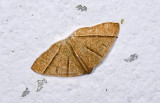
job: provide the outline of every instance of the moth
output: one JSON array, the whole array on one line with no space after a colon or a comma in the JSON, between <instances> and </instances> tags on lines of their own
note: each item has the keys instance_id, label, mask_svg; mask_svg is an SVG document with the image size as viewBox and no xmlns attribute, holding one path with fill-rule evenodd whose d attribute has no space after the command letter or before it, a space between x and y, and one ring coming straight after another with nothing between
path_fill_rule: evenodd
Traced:
<instances>
[{"instance_id":1,"label":"moth","mask_svg":"<svg viewBox=\"0 0 160 103\"><path fill-rule=\"evenodd\" d=\"M92 69L98 65L103 59L106 55L117 37L118 37L119 29L120 28L119 23L118 23L106 22L108 23L104 23L96 25L92 27L87 27L81 28L72 33L69 37L54 44L46 51L37 58L33 64L31 68L34 72L45 75L55 76L64 77L72 77L79 76L83 74L87 74L91 73Z\"/></svg>"}]
</instances>

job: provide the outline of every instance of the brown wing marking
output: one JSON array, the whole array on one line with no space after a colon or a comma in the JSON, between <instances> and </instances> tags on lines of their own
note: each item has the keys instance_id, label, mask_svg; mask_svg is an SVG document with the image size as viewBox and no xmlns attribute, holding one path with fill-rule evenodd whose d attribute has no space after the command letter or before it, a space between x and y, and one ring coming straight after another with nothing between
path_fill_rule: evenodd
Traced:
<instances>
[{"instance_id":1,"label":"brown wing marking","mask_svg":"<svg viewBox=\"0 0 160 103\"><path fill-rule=\"evenodd\" d=\"M43 73L50 63L59 50L59 49L61 42L61 41L51 46L50 49L49 49L45 52L39 57L38 57L34 63L33 64L31 68L32 68L32 70L38 73L43 74Z\"/></svg>"}]
</instances>

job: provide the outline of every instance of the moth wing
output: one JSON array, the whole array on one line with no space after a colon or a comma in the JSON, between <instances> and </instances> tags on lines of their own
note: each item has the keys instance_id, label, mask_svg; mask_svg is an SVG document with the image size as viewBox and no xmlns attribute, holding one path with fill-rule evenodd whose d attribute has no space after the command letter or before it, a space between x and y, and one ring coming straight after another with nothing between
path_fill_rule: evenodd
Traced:
<instances>
[{"instance_id":1,"label":"moth wing","mask_svg":"<svg viewBox=\"0 0 160 103\"><path fill-rule=\"evenodd\" d=\"M53 45L52 45L50 49L49 49L45 52L39 57L36 60L32 66L32 70L40 74L47 75L55 76L68 77L78 76L85 73L85 70L84 70L82 65L80 64L78 59L76 57L73 51L72 50L72 46L71 48L70 41L68 40L63 40L63 41L56 43Z\"/></svg>"},{"instance_id":2,"label":"moth wing","mask_svg":"<svg viewBox=\"0 0 160 103\"><path fill-rule=\"evenodd\" d=\"M78 76L83 74L87 74L91 72L93 68L99 64L108 52L110 48L115 40L118 34L119 30L119 24L117 23L104 23L91 27L87 27L79 29L73 33L70 37L54 44L45 52L39 57L36 60L32 66L32 68L35 72L46 75L57 76L67 77Z\"/></svg>"},{"instance_id":3,"label":"moth wing","mask_svg":"<svg viewBox=\"0 0 160 103\"><path fill-rule=\"evenodd\" d=\"M72 47L71 49L70 44L68 40L63 40L65 41L62 41L61 45L57 54L52 60L51 62L46 69L43 74L46 75L58 76L67 77L78 76L84 73L84 69L83 68L79 62L76 58L74 54L73 55Z\"/></svg>"},{"instance_id":4,"label":"moth wing","mask_svg":"<svg viewBox=\"0 0 160 103\"><path fill-rule=\"evenodd\" d=\"M85 66L87 72L90 73L94 67L96 67L103 59L106 55L113 44L118 34L119 30L119 24L117 23L105 23L101 24L91 27L82 28L78 30L74 33L73 34L74 36L72 38L72 44L76 53L78 57L84 65L84 68Z\"/></svg>"},{"instance_id":5,"label":"moth wing","mask_svg":"<svg viewBox=\"0 0 160 103\"><path fill-rule=\"evenodd\" d=\"M61 42L62 41L58 42L53 45L45 52L38 57L33 64L31 68L32 70L40 74L43 74L45 70L51 62L52 60L58 52L59 50L60 44L61 46Z\"/></svg>"}]
</instances>

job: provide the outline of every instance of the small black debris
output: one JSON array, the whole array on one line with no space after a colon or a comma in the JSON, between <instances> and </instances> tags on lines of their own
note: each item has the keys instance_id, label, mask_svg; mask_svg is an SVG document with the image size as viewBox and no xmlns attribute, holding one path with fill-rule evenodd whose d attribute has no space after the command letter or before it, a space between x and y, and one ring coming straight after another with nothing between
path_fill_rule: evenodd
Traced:
<instances>
[{"instance_id":1,"label":"small black debris","mask_svg":"<svg viewBox=\"0 0 160 103\"><path fill-rule=\"evenodd\" d=\"M24 97L30 93L29 89L26 87L26 90L22 93L22 97Z\"/></svg>"},{"instance_id":2,"label":"small black debris","mask_svg":"<svg viewBox=\"0 0 160 103\"><path fill-rule=\"evenodd\" d=\"M77 7L76 5L77 10L81 10L81 12L86 11L87 11L87 7L86 6L78 5Z\"/></svg>"},{"instance_id":3,"label":"small black debris","mask_svg":"<svg viewBox=\"0 0 160 103\"><path fill-rule=\"evenodd\" d=\"M138 59L138 55L136 54L131 54L129 58L125 59L123 59L127 62L131 62L137 59Z\"/></svg>"},{"instance_id":4,"label":"small black debris","mask_svg":"<svg viewBox=\"0 0 160 103\"><path fill-rule=\"evenodd\" d=\"M37 80L38 83L37 92L41 91L42 87L43 89L44 82L46 85L47 81L48 80L42 79L44 80Z\"/></svg>"}]
</instances>

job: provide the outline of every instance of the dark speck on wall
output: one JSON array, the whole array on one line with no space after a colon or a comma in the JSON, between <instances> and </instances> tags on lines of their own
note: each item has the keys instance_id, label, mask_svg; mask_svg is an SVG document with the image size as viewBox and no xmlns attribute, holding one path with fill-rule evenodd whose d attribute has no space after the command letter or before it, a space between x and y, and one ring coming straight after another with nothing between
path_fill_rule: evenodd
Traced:
<instances>
[{"instance_id":1,"label":"dark speck on wall","mask_svg":"<svg viewBox=\"0 0 160 103\"><path fill-rule=\"evenodd\" d=\"M125 59L124 60L124 61L129 62L131 62L137 59L138 59L138 55L136 54L131 54L129 58Z\"/></svg>"},{"instance_id":2,"label":"dark speck on wall","mask_svg":"<svg viewBox=\"0 0 160 103\"><path fill-rule=\"evenodd\" d=\"M42 86L47 83L47 80L45 79L41 80L37 80L38 83L37 92L42 91L40 90L44 87Z\"/></svg>"},{"instance_id":3,"label":"dark speck on wall","mask_svg":"<svg viewBox=\"0 0 160 103\"><path fill-rule=\"evenodd\" d=\"M80 12L87 11L87 7L85 6L79 5L75 7L78 8L76 9L82 11Z\"/></svg>"},{"instance_id":4,"label":"dark speck on wall","mask_svg":"<svg viewBox=\"0 0 160 103\"><path fill-rule=\"evenodd\" d=\"M30 93L29 88L28 90L27 86L25 91L23 91L22 96L23 97L24 97Z\"/></svg>"}]
</instances>

